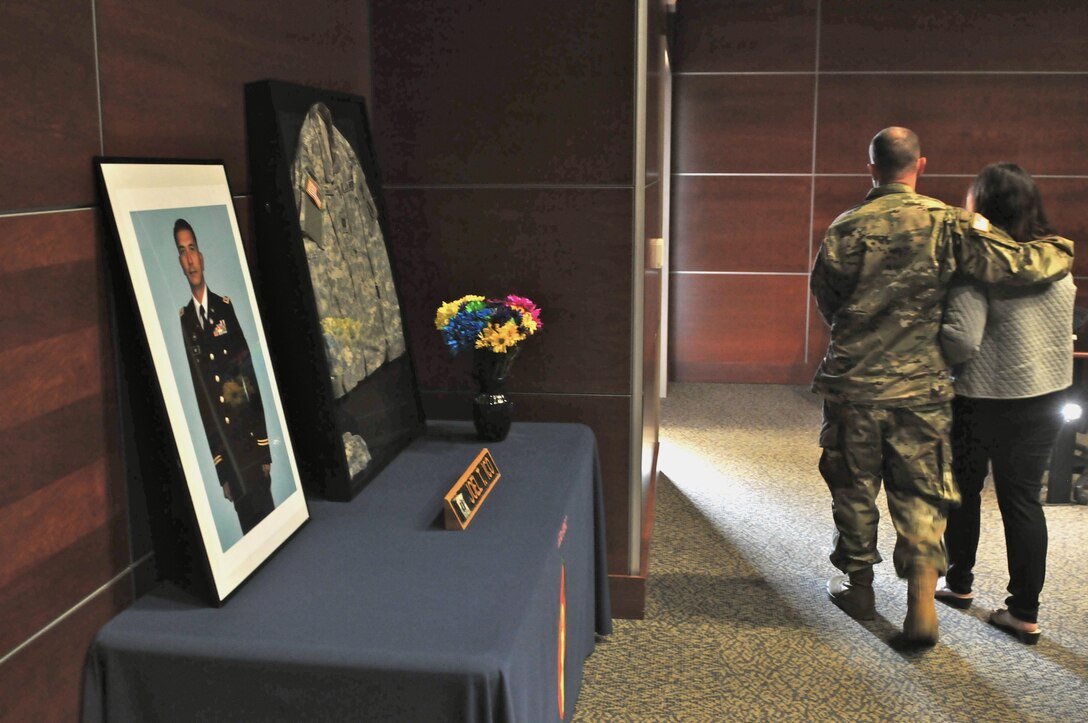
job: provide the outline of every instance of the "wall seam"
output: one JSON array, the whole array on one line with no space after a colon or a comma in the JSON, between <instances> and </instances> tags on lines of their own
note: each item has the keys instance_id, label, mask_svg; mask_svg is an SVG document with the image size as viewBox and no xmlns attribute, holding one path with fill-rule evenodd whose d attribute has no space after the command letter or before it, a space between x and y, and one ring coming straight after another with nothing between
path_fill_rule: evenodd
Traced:
<instances>
[{"instance_id":1,"label":"wall seam","mask_svg":"<svg viewBox=\"0 0 1088 723\"><path fill-rule=\"evenodd\" d=\"M77 207L66 207L42 208L20 211L0 212L0 219L44 215L51 215L61 213L70 213L96 210L97 206L81 206Z\"/></svg>"},{"instance_id":2,"label":"wall seam","mask_svg":"<svg viewBox=\"0 0 1088 723\"><path fill-rule=\"evenodd\" d=\"M810 177L810 213L807 249L807 260L810 265L813 258L814 245L815 201L816 185L819 91L822 11L822 0L818 0L816 7L815 49L813 87L812 146ZM808 291L809 286L807 282L803 294L803 301L805 310L803 336L804 334L803 357L806 365L810 358L810 344L812 317L812 305Z\"/></svg>"},{"instance_id":3,"label":"wall seam","mask_svg":"<svg viewBox=\"0 0 1088 723\"><path fill-rule=\"evenodd\" d=\"M821 173L801 172L788 173L787 172L679 172L672 175L676 177L750 177L755 178L766 177L770 178L783 177L806 178L810 177L823 178L869 178L869 174L859 173L841 173L825 172ZM1088 180L1088 174L1039 174L1033 173L1032 177L1036 179L1069 180ZM927 173L923 176L928 179L935 178L974 179L977 174L967 173Z\"/></svg>"},{"instance_id":4,"label":"wall seam","mask_svg":"<svg viewBox=\"0 0 1088 723\"><path fill-rule=\"evenodd\" d=\"M670 272L670 275L711 275L726 276L730 275L743 276L808 276L810 271L792 272L770 272L748 271L720 271L698 270L676 270Z\"/></svg>"},{"instance_id":5,"label":"wall seam","mask_svg":"<svg viewBox=\"0 0 1088 723\"><path fill-rule=\"evenodd\" d=\"M102 88L99 55L99 49L97 33L97 5L96 0L91 0L92 31L94 54L94 63L96 86L96 95L98 119L99 145L99 151L101 155L105 155L104 142L104 126L102 106Z\"/></svg>"},{"instance_id":6,"label":"wall seam","mask_svg":"<svg viewBox=\"0 0 1088 723\"><path fill-rule=\"evenodd\" d=\"M0 667L2 665L49 632L57 627L67 619L73 615L99 595L128 575L134 573L136 568L152 557L154 553L148 553L138 560L132 563L105 583L85 597L79 602L46 625L30 637L9 652L0 659Z\"/></svg>"},{"instance_id":7,"label":"wall seam","mask_svg":"<svg viewBox=\"0 0 1088 723\"><path fill-rule=\"evenodd\" d=\"M1072 76L1081 76L1088 75L1088 71L1050 71L1028 70L1000 70L996 71L976 70L944 70L936 71L914 70L879 70L859 71L842 70L818 71L695 71L679 72L675 75L687 77L710 76L801 76L819 73L830 76L887 75L951 76L958 75L985 76L1014 75ZM818 8L817 13L818 23L820 14Z\"/></svg>"},{"instance_id":8,"label":"wall seam","mask_svg":"<svg viewBox=\"0 0 1088 723\"><path fill-rule=\"evenodd\" d=\"M627 399L632 395L623 393L570 392L508 391L508 395L551 397L573 397L623 399ZM446 389L430 388L420 390L422 394L450 394L477 395L477 391L466 389Z\"/></svg>"},{"instance_id":9,"label":"wall seam","mask_svg":"<svg viewBox=\"0 0 1088 723\"><path fill-rule=\"evenodd\" d=\"M383 184L383 191L398 190L617 190L630 191L632 184L539 184L528 183L524 184Z\"/></svg>"},{"instance_id":10,"label":"wall seam","mask_svg":"<svg viewBox=\"0 0 1088 723\"><path fill-rule=\"evenodd\" d=\"M643 420L644 413L642 347L644 343L645 295L644 278L645 258L646 140L648 65L649 0L638 0L636 4L634 61L635 98L634 171L633 199L631 280L632 284L632 306L630 350L631 356L630 379L629 469L628 490L628 575L638 575L641 570Z\"/></svg>"}]
</instances>

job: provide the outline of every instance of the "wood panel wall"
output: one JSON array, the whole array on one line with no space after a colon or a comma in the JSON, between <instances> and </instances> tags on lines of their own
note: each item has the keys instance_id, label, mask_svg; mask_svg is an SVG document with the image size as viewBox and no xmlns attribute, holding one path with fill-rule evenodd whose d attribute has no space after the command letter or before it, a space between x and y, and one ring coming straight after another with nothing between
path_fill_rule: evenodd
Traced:
<instances>
[{"instance_id":1,"label":"wood panel wall","mask_svg":"<svg viewBox=\"0 0 1088 723\"><path fill-rule=\"evenodd\" d=\"M5 101L0 130L5 142L0 161L6 182L0 185L0 356L0 577L0 719L7 721L77 721L83 657L93 633L133 599L133 576L149 567L146 534L130 530L128 495L119 453L119 423L102 257L104 232L93 181L92 157L97 154L224 159L247 246L253 249L242 88L249 81L272 77L367 95L370 89L368 16L363 0L305 5L277 0L210 1L18 0L0 5L0 64Z\"/></svg>"},{"instance_id":2,"label":"wood panel wall","mask_svg":"<svg viewBox=\"0 0 1088 723\"><path fill-rule=\"evenodd\" d=\"M472 292L492 296L514 292L534 299L543 309L543 331L527 343L513 368L510 384L517 421L580 421L594 428L600 446L605 488L610 572L628 572L632 339L632 240L634 205L634 69L636 3L626 0L585 3L543 3L530 0L470 4L457 0L373 0L372 5L374 125L395 252L407 299L405 307L428 417L468 418L473 387L467 358L450 358L432 324L438 304Z\"/></svg>"},{"instance_id":3,"label":"wood panel wall","mask_svg":"<svg viewBox=\"0 0 1088 723\"><path fill-rule=\"evenodd\" d=\"M974 174L989 162L1017 161L1038 179L1051 220L1064 235L1088 244L1088 217L1082 206L1088 186L1088 146L1079 141L1088 122L1088 5L1061 0L1017 1L888 0L875 4L850 0L730 0L679 0L674 113L671 267L670 374L673 380L807 384L827 344L827 330L810 300L807 273L824 230L837 214L861 201L870 185L865 167L868 141L883 127L902 124L917 131L929 163L918 191L959 205ZM1079 255L1075 272L1080 288L1088 288L1088 254Z\"/></svg>"}]
</instances>

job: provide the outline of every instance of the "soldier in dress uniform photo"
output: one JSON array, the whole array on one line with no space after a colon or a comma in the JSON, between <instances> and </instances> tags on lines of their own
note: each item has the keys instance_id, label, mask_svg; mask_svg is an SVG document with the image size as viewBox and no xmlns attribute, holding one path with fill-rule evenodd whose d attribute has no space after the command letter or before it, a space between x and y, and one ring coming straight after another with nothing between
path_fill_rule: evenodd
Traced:
<instances>
[{"instance_id":1,"label":"soldier in dress uniform photo","mask_svg":"<svg viewBox=\"0 0 1088 723\"><path fill-rule=\"evenodd\" d=\"M180 266L189 283L191 294L188 304L180 308L180 324L198 406L224 498L232 502L244 536L275 508L271 490L271 458L265 415L248 345L229 297L216 294L207 287L204 274L205 260L199 248L196 232L187 220L180 218L174 222L173 233Z\"/></svg>"}]
</instances>

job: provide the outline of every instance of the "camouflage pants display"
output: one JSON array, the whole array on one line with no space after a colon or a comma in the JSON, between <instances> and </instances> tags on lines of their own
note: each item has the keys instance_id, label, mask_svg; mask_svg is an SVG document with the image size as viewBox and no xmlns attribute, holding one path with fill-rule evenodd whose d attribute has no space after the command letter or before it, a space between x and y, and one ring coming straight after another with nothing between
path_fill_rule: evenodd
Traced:
<instances>
[{"instance_id":1,"label":"camouflage pants display","mask_svg":"<svg viewBox=\"0 0 1088 723\"><path fill-rule=\"evenodd\" d=\"M897 535L892 561L898 576L906 577L914 565L932 566L942 575L948 563L943 541L949 507L959 503L959 494L952 477L949 436L952 413L948 402L914 407L876 407L825 401L820 441L823 452L819 467L830 491L836 532L830 561L843 572L859 571L883 560L877 549L878 512L876 500L883 480L889 509Z\"/></svg>"}]
</instances>

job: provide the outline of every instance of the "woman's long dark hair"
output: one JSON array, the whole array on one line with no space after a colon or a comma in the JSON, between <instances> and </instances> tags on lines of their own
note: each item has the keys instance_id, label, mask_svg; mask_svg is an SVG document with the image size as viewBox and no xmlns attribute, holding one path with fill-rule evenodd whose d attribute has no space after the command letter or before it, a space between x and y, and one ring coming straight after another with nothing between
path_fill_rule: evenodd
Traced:
<instances>
[{"instance_id":1,"label":"woman's long dark hair","mask_svg":"<svg viewBox=\"0 0 1088 723\"><path fill-rule=\"evenodd\" d=\"M1039 191L1032 177L1021 167L1015 163L1002 162L986 166L977 176L970 190L976 211L1004 230L1017 241L1024 242L1054 234L1045 213Z\"/></svg>"}]
</instances>

